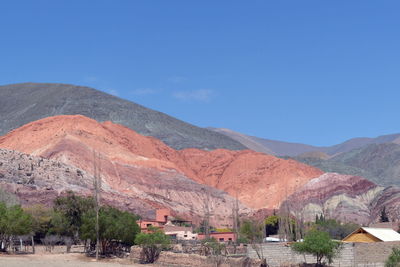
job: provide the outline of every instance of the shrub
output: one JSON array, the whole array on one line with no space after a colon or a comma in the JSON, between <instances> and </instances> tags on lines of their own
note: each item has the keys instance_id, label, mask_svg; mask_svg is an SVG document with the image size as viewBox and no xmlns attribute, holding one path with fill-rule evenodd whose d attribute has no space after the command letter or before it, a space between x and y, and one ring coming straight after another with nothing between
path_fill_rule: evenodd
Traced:
<instances>
[{"instance_id":1,"label":"shrub","mask_svg":"<svg viewBox=\"0 0 400 267\"><path fill-rule=\"evenodd\" d=\"M73 192L68 192L67 196L63 197L58 197L54 202L54 213L52 217L51 222L50 234L56 234L65 236L69 236L74 238L78 236L79 230L82 224L82 219L84 214L94 209L95 204L93 198L86 198L75 195Z\"/></svg>"},{"instance_id":2,"label":"shrub","mask_svg":"<svg viewBox=\"0 0 400 267\"><path fill-rule=\"evenodd\" d=\"M360 227L358 224L352 223L342 223L333 219L329 219L327 220L323 219L319 219L315 224L315 229L321 231L326 232L329 234L332 239L341 240Z\"/></svg>"},{"instance_id":3,"label":"shrub","mask_svg":"<svg viewBox=\"0 0 400 267\"><path fill-rule=\"evenodd\" d=\"M221 255L225 248L226 247L224 243L221 243L217 241L214 237L212 237L202 240L203 254L206 256L211 255L216 256Z\"/></svg>"},{"instance_id":4,"label":"shrub","mask_svg":"<svg viewBox=\"0 0 400 267\"><path fill-rule=\"evenodd\" d=\"M328 233L316 230L311 230L305 237L303 242L298 242L294 243L291 247L295 252L303 254L305 253L314 255L316 258L317 266L323 266L323 261L325 257L327 259L328 263L332 263L334 257L340 252L341 246L339 242L333 241L330 237Z\"/></svg>"},{"instance_id":5,"label":"shrub","mask_svg":"<svg viewBox=\"0 0 400 267\"><path fill-rule=\"evenodd\" d=\"M106 206L99 209L99 236L101 247L101 252L104 254L119 252L113 248L113 244L118 243L128 247L133 246L136 234L140 232L140 228L136 222L137 216L128 212L122 211L112 207ZM90 211L85 213L82 219L82 224L80 230L80 237L85 240L89 239L93 242L96 242L96 234L95 227L96 217L94 211Z\"/></svg>"},{"instance_id":6,"label":"shrub","mask_svg":"<svg viewBox=\"0 0 400 267\"><path fill-rule=\"evenodd\" d=\"M142 263L154 263L158 258L162 250L168 248L170 243L169 237L163 233L160 229L154 228L150 228L151 233L140 233L136 236L135 243L142 248L141 257Z\"/></svg>"},{"instance_id":7,"label":"shrub","mask_svg":"<svg viewBox=\"0 0 400 267\"><path fill-rule=\"evenodd\" d=\"M392 252L385 263L385 267L396 267L400 266L400 248L394 248L393 247Z\"/></svg>"},{"instance_id":8,"label":"shrub","mask_svg":"<svg viewBox=\"0 0 400 267\"><path fill-rule=\"evenodd\" d=\"M19 235L25 235L31 233L32 229L32 217L28 214L18 205L7 207L5 203L0 202L0 244L2 241L5 245L3 250L6 250L12 237Z\"/></svg>"}]
</instances>

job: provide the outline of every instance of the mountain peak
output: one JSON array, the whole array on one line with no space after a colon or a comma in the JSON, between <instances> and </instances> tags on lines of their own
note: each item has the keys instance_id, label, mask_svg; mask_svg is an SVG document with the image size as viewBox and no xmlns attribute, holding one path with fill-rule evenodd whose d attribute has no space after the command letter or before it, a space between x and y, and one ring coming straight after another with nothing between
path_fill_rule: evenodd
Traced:
<instances>
[{"instance_id":1,"label":"mountain peak","mask_svg":"<svg viewBox=\"0 0 400 267\"><path fill-rule=\"evenodd\" d=\"M0 112L2 119L0 123L0 136L27 123L51 116L80 114L94 119L99 122L110 121L123 125L143 135L156 137L175 149L191 148L191 147L210 150L220 148L236 150L247 148L231 138L216 132L189 124L160 112L149 109L140 105L88 87L57 83L20 83L0 86Z\"/></svg>"}]
</instances>

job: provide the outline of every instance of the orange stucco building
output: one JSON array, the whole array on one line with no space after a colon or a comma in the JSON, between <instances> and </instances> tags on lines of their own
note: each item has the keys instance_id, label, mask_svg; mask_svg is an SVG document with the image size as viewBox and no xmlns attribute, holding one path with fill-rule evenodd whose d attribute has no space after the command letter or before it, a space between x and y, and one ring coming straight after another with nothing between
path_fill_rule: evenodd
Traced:
<instances>
[{"instance_id":1,"label":"orange stucco building","mask_svg":"<svg viewBox=\"0 0 400 267\"><path fill-rule=\"evenodd\" d=\"M217 241L222 242L236 241L236 234L233 232L213 232L209 234L211 238L212 237L215 238ZM199 233L198 236L198 240L202 240L206 238L205 234L203 233Z\"/></svg>"},{"instance_id":2,"label":"orange stucco building","mask_svg":"<svg viewBox=\"0 0 400 267\"><path fill-rule=\"evenodd\" d=\"M148 232L148 228L151 227L156 227L162 229L163 229L165 224L168 222L168 218L170 215L170 211L167 209L157 209L155 212L155 214L154 219L141 219L136 223L138 223L140 227L142 232Z\"/></svg>"}]
</instances>

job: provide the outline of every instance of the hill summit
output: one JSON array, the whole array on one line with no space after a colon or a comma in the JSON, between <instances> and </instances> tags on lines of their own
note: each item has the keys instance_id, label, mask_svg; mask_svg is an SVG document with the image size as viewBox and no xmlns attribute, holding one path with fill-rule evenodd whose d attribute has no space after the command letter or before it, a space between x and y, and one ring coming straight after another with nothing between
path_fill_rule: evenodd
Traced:
<instances>
[{"instance_id":1,"label":"hill summit","mask_svg":"<svg viewBox=\"0 0 400 267\"><path fill-rule=\"evenodd\" d=\"M229 137L219 133L192 125L157 111L144 107L140 105L94 89L87 87L64 84L42 83L23 83L0 86L0 127L0 135L4 135L10 131L30 122L51 116L62 115L83 115L101 122L110 121L123 125L143 135L156 137L168 145L176 149L191 148L198 148L208 150L223 148L233 150L245 149L245 146Z\"/></svg>"}]
</instances>

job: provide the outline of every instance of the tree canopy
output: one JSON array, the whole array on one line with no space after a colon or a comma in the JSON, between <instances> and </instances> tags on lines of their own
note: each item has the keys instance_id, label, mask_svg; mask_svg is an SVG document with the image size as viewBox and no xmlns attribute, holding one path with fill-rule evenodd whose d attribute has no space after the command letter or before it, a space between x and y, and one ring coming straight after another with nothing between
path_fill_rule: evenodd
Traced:
<instances>
[{"instance_id":1,"label":"tree canopy","mask_svg":"<svg viewBox=\"0 0 400 267\"><path fill-rule=\"evenodd\" d=\"M134 243L136 235L141 231L136 221L138 217L128 212L118 210L118 209L108 206L100 207L99 214L99 227L100 241L103 254L110 252L110 246L112 241L117 241L127 246L132 246ZM83 215L81 228L80 229L80 237L85 240L89 239L94 243L96 240L96 233L95 228L96 216L94 210L90 210Z\"/></svg>"},{"instance_id":2,"label":"tree canopy","mask_svg":"<svg viewBox=\"0 0 400 267\"><path fill-rule=\"evenodd\" d=\"M339 242L333 241L330 237L328 233L321 231L315 230L311 230L304 238L304 242L297 242L292 245L292 249L297 252L302 254L306 253L307 254L311 254L315 256L317 261L317 266L323 266L323 261L325 257L328 263L332 263L334 257L340 252L341 246Z\"/></svg>"},{"instance_id":3,"label":"tree canopy","mask_svg":"<svg viewBox=\"0 0 400 267\"><path fill-rule=\"evenodd\" d=\"M264 226L260 223L254 221L246 220L241 223L240 231L239 229L240 236L241 238L245 238L248 242L253 243L259 243L263 241L263 236L264 238L263 232L263 228Z\"/></svg>"},{"instance_id":4,"label":"tree canopy","mask_svg":"<svg viewBox=\"0 0 400 267\"><path fill-rule=\"evenodd\" d=\"M326 219L321 216L320 220L316 220L316 222L314 226L315 229L320 231L327 232L332 239L342 240L345 237L360 227L360 225L353 223L341 223L341 222L334 219Z\"/></svg>"},{"instance_id":5,"label":"tree canopy","mask_svg":"<svg viewBox=\"0 0 400 267\"><path fill-rule=\"evenodd\" d=\"M67 236L74 237L78 237L79 230L82 224L82 218L85 213L90 211L94 209L94 202L93 198L87 198L75 195L73 192L69 192L66 196L62 197L58 197L54 202L54 213L53 217L51 221L52 227L49 232Z\"/></svg>"},{"instance_id":6,"label":"tree canopy","mask_svg":"<svg viewBox=\"0 0 400 267\"><path fill-rule=\"evenodd\" d=\"M278 233L279 227L279 216L275 215L271 215L266 218L264 222L265 223L266 233L267 237L269 235L274 235Z\"/></svg>"},{"instance_id":7,"label":"tree canopy","mask_svg":"<svg viewBox=\"0 0 400 267\"><path fill-rule=\"evenodd\" d=\"M400 248L394 248L393 247L392 252L388 258L385 263L385 267L396 267L400 266Z\"/></svg>"},{"instance_id":8,"label":"tree canopy","mask_svg":"<svg viewBox=\"0 0 400 267\"><path fill-rule=\"evenodd\" d=\"M25 212L29 214L31 216L32 220L32 230L35 234L36 239L40 239L44 238L47 233L49 228L50 228L50 223L52 219L53 214L53 210L49 208L44 207L43 205L38 204L24 208Z\"/></svg>"},{"instance_id":9,"label":"tree canopy","mask_svg":"<svg viewBox=\"0 0 400 267\"><path fill-rule=\"evenodd\" d=\"M3 242L6 244L5 249L7 249L9 241L12 236L29 234L32 230L32 219L30 215L25 212L19 205L7 207L6 203L0 202L0 243Z\"/></svg>"},{"instance_id":10,"label":"tree canopy","mask_svg":"<svg viewBox=\"0 0 400 267\"><path fill-rule=\"evenodd\" d=\"M166 235L165 235L163 231L157 228L150 228L150 233L140 233L136 236L135 243L141 247L142 251L141 257L143 263L151 263L155 262L158 258L162 250L168 247L170 243L170 238Z\"/></svg>"}]
</instances>

